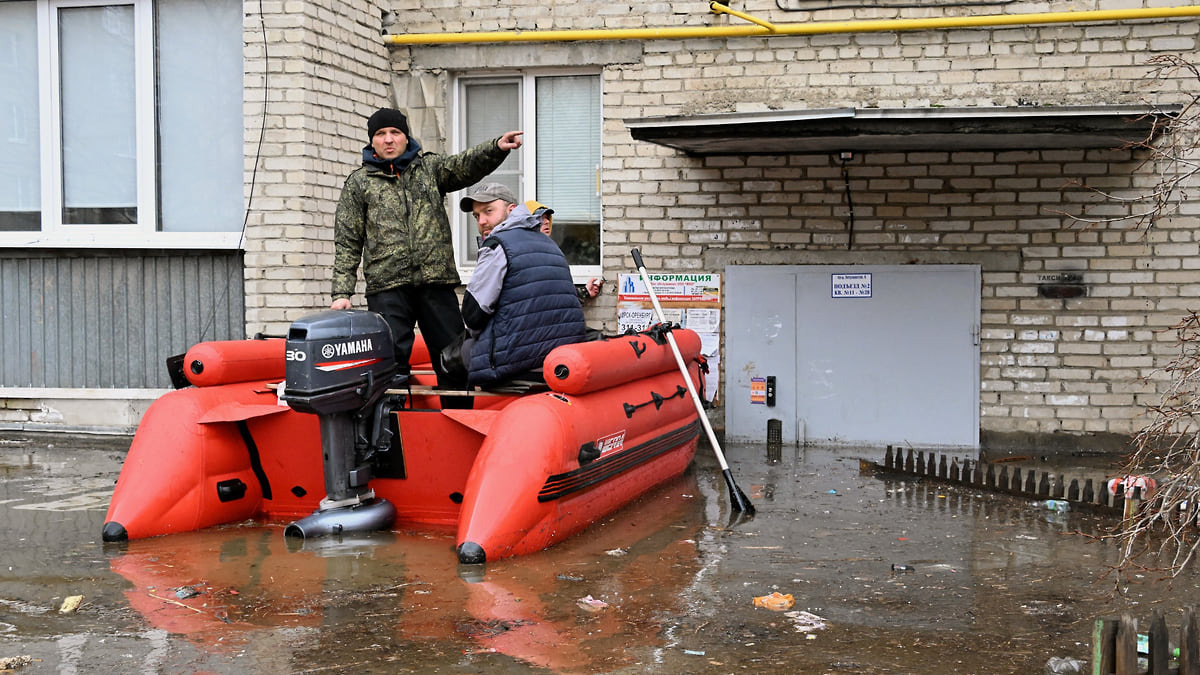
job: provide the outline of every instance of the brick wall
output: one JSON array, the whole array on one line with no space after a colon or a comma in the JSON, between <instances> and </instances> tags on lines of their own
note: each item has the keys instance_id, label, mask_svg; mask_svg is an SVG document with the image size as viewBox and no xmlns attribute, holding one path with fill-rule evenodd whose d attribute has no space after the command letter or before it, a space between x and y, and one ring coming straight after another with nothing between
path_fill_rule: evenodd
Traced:
<instances>
[{"instance_id":1,"label":"brick wall","mask_svg":"<svg viewBox=\"0 0 1200 675\"><path fill-rule=\"evenodd\" d=\"M374 9L332 25L318 4L297 3L305 12L268 17L268 31L288 31L295 20L298 41L282 43L311 66L279 73L312 90L295 103L286 96L269 113L268 145L279 164L260 188L274 208L259 202L250 215L262 228L251 249L259 257L247 272L249 325L280 325L289 307L323 302L331 259L329 244L315 226L329 220L349 154L361 140L352 132L359 119L386 96L385 81L398 102L414 107L424 140L447 138L446 89L455 73L551 66L603 66L604 137L602 174L604 264L609 280L632 267L628 249L638 245L657 269L711 271L715 253L845 251L848 221L841 164L830 155L694 157L632 139L623 120L650 116L837 107L1046 106L1184 102L1199 83L1179 78L1148 80L1148 59L1157 54L1196 54L1200 21L1182 20L677 40L413 46L380 51L368 28ZM1200 307L1198 203L1188 202L1179 216L1148 233L1118 223L1085 227L1064 216L1088 205L1093 216L1119 216L1132 207L1099 200L1072 181L1130 196L1154 182L1131 150L868 153L846 165L855 204L854 249L866 262L947 253L983 263L981 413L985 432L1131 433L1162 387L1152 371L1172 355L1170 327L1185 309ZM590 1L433 3L392 2L406 32L578 29L742 25L742 19L712 15L703 1L631 6ZM984 8L946 7L788 12L771 0L750 0L736 8L778 24L832 20L1107 9L1107 3L1036 3ZM1079 299L1041 298L1038 285L1063 273L1080 274L1089 292ZM339 64L352 51L369 69L340 68L351 78L336 105L327 100L326 58ZM609 292L589 309L589 322L612 329L613 300ZM248 149L253 150L256 72L247 69ZM247 19L247 59L258 55L251 17ZM284 180L293 162L311 182ZM1015 264L990 266L985 262L998 253ZM289 251L273 250L281 234L288 234ZM300 121L333 125L320 135ZM345 44L316 48L340 37Z\"/></svg>"},{"instance_id":2,"label":"brick wall","mask_svg":"<svg viewBox=\"0 0 1200 675\"><path fill-rule=\"evenodd\" d=\"M1132 151L1067 150L1042 152L868 153L846 165L855 206L854 250L859 261L883 264L948 261L928 258L935 253L953 254L952 261L981 264L981 417L984 430L1006 432L1132 433L1145 406L1155 401L1154 368L1172 355L1173 333L1161 331L1176 322L1187 307L1200 307L1199 247L1195 219L1180 217L1149 233L1126 225L1080 225L1055 214L1089 195L1069 182L1074 173L1115 177L1128 171ZM827 156L709 158L689 173L705 184L708 203L655 209L637 208L640 217L680 219L689 234L678 244L663 233L631 226L628 232L605 231L613 239L622 235L669 269L704 269L712 262L715 249L756 251L778 263L786 250L846 252L848 231L840 163ZM1078 275L1087 295L1077 298L1046 298L1039 293L1040 285L1056 285L1064 275ZM606 208L607 222L628 222L633 208Z\"/></svg>"},{"instance_id":3,"label":"brick wall","mask_svg":"<svg viewBox=\"0 0 1200 675\"><path fill-rule=\"evenodd\" d=\"M283 334L293 319L330 304L333 215L344 177L359 164L359 151L366 143L365 119L379 107L394 104L390 87L388 53L379 38L384 2L341 2L337 0L266 0L246 3L244 30L245 40L246 182L248 213L245 267L247 333Z\"/></svg>"}]
</instances>

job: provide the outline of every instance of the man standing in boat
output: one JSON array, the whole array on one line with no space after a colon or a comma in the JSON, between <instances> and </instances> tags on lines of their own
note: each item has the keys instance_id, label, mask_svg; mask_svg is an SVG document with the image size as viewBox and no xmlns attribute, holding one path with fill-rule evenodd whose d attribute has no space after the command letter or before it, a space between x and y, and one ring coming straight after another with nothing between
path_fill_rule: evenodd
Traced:
<instances>
[{"instance_id":1,"label":"man standing in boat","mask_svg":"<svg viewBox=\"0 0 1200 675\"><path fill-rule=\"evenodd\" d=\"M554 347L583 340L587 329L568 263L558 246L540 232L541 218L530 213L505 185L486 182L460 201L460 209L474 215L481 233L490 232L480 245L475 271L463 297L462 315L473 342L463 349L470 386L487 386L540 370L545 357Z\"/></svg>"},{"instance_id":2,"label":"man standing in boat","mask_svg":"<svg viewBox=\"0 0 1200 675\"><path fill-rule=\"evenodd\" d=\"M350 173L342 190L335 218L331 309L350 309L359 265L362 261L367 308L382 315L392 331L399 377L407 378L415 328L419 326L431 354L437 354L464 330L455 289L461 282L455 266L451 229L444 201L446 194L475 184L499 167L511 151L521 147L523 131L511 131L453 156L422 152L419 142L410 136L406 116L398 110L383 107L367 119L368 145L362 150L362 166ZM438 384L447 388L462 388L463 384L438 366ZM448 407L470 407L470 400L443 403Z\"/></svg>"}]
</instances>

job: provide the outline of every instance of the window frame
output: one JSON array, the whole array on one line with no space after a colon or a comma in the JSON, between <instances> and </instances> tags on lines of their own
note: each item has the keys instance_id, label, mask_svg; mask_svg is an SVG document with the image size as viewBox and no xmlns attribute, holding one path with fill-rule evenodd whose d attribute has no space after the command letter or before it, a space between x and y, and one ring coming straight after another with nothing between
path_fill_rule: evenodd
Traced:
<instances>
[{"instance_id":1,"label":"window frame","mask_svg":"<svg viewBox=\"0 0 1200 675\"><path fill-rule=\"evenodd\" d=\"M244 234L240 225L237 231L201 232L164 232L159 230L157 146L155 0L31 0L36 2L38 59L39 164L41 227L38 231L0 231L0 248L121 248L144 249L219 249L234 250L244 248ZM136 168L135 184L137 223L129 225L111 224L64 224L62 214L63 203L62 110L60 71L61 53L58 26L59 11L72 8L118 6L133 7Z\"/></svg>"},{"instance_id":2,"label":"window frame","mask_svg":"<svg viewBox=\"0 0 1200 675\"><path fill-rule=\"evenodd\" d=\"M523 145L517 152L521 152L520 197L523 202L536 197L537 175L536 79L543 77L590 75L596 77L600 88L600 105L597 109L598 128L603 129L603 85L602 68L542 68L521 70L467 71L452 75L451 117L453 121L450 142L454 153L466 150L466 117L463 98L464 84L472 82L518 80L520 85L520 114ZM459 272L466 284L473 276L475 264L459 254L467 247L466 236L475 231L473 227L460 226L466 217L458 208L458 201L468 192L464 190L450 194L452 209L452 235ZM600 263L592 265L570 265L574 283L583 283L602 275L604 254L604 216L601 190L601 206L599 216ZM602 185L603 161L597 167L597 186ZM601 161L603 157L603 136L600 141Z\"/></svg>"}]
</instances>

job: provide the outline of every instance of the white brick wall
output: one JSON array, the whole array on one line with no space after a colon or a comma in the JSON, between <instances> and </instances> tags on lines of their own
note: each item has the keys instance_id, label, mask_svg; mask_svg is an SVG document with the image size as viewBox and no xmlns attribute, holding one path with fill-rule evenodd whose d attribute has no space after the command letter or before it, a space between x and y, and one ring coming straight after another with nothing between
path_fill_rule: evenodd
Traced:
<instances>
[{"instance_id":1,"label":"white brick wall","mask_svg":"<svg viewBox=\"0 0 1200 675\"><path fill-rule=\"evenodd\" d=\"M408 107L424 142L444 143L449 116L445 91L453 73L538 63L550 52L565 66L603 65L604 136L602 190L606 278L631 269L630 247L640 246L652 265L671 270L705 270L705 256L720 250L803 251L846 250L847 215L840 163L826 155L688 157L669 149L632 140L623 119L649 116L838 107L1052 106L1182 102L1200 83L1182 78L1150 81L1148 59L1158 54L1196 55L1200 21L1193 19L1136 22L650 41L610 51L607 42L535 43L384 48L376 31L383 4L326 2L266 3L271 76L266 139L252 209L246 261L249 329L278 332L298 313L327 304L330 257L329 224L341 181L356 162L364 115L393 98ZM1073 179L1116 194L1135 195L1153 183L1129 150L1050 150L1039 152L930 151L857 156L848 166L855 205L855 251L869 261L872 253L948 251L966 255L1015 254L1020 270L983 268L980 408L985 432L1133 433L1163 384L1154 370L1172 356L1170 327L1184 310L1200 307L1200 206L1193 196L1178 216L1148 234L1117 225L1081 226L1062 216L1086 206L1094 217L1122 215L1131 207L1099 200ZM591 0L538 2L398 0L390 4L407 32L594 29L742 25L742 19L710 14L706 0L628 6ZM817 21L1107 9L1111 3L1022 3L1006 7L783 11L771 0L749 0L736 8L780 25ZM247 4L247 157L254 157L261 112L262 47L253 5ZM1064 300L1038 296L1038 274L1082 272L1088 296ZM613 329L614 299L607 293L588 309L591 323Z\"/></svg>"},{"instance_id":2,"label":"white brick wall","mask_svg":"<svg viewBox=\"0 0 1200 675\"><path fill-rule=\"evenodd\" d=\"M385 2L340 2L336 0L267 2L260 17L258 2L246 2L245 22L246 182L249 208L246 241L247 333L282 334L293 319L329 304L332 257L332 217L345 176L358 164L359 151L366 143L365 119L378 107L396 104L391 96L388 51L380 39L380 22ZM266 79L266 113L264 126L264 75Z\"/></svg>"}]
</instances>

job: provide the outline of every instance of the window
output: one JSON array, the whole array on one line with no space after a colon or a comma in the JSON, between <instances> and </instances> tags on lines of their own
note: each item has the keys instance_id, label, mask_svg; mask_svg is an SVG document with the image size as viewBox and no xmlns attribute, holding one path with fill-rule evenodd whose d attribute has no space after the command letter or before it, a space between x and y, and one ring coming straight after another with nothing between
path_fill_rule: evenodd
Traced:
<instances>
[{"instance_id":1,"label":"window","mask_svg":"<svg viewBox=\"0 0 1200 675\"><path fill-rule=\"evenodd\" d=\"M525 132L522 149L514 153L486 180L504 183L523 201L534 199L554 210L552 235L572 265L576 279L599 275L601 256L601 229L599 181L601 136L600 77L596 74L526 74L498 77L462 77L457 84L457 149L467 148L516 128ZM460 264L469 265L475 261L478 234L474 221L463 213L456 228Z\"/></svg>"},{"instance_id":2,"label":"window","mask_svg":"<svg viewBox=\"0 0 1200 675\"><path fill-rule=\"evenodd\" d=\"M178 247L237 248L243 221L242 8L239 0L172 0L155 4L148 0L19 0L0 2L0 246Z\"/></svg>"}]
</instances>

